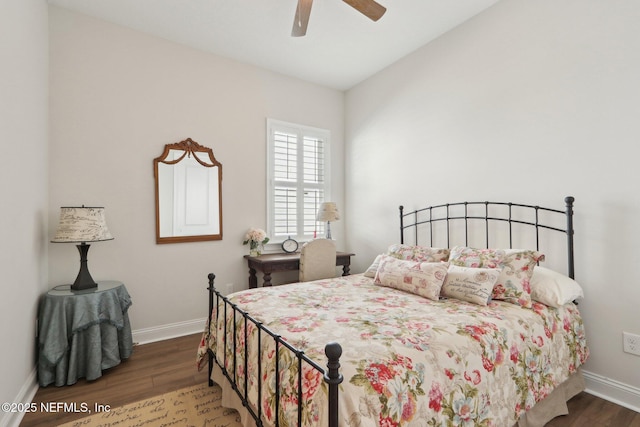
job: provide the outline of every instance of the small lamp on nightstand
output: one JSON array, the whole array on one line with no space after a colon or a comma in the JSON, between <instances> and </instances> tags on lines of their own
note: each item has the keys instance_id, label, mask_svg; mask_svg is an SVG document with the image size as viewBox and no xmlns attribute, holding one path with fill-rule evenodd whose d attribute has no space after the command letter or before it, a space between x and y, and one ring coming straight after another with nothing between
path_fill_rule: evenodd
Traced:
<instances>
[{"instance_id":1,"label":"small lamp on nightstand","mask_svg":"<svg viewBox=\"0 0 640 427\"><path fill-rule=\"evenodd\" d=\"M80 270L74 284L70 286L72 290L78 290L89 289L97 287L97 283L93 280L88 270L87 263L87 255L90 245L86 242L93 242L109 240L114 240L107 226L103 207L62 207L59 222L55 236L52 241L54 243L78 243L77 248L80 253L81 261Z\"/></svg>"},{"instance_id":2,"label":"small lamp on nightstand","mask_svg":"<svg viewBox=\"0 0 640 427\"><path fill-rule=\"evenodd\" d=\"M322 202L317 214L316 220L319 221L326 222L326 239L332 239L330 225L330 221L335 221L340 219L339 213L335 202Z\"/></svg>"}]
</instances>

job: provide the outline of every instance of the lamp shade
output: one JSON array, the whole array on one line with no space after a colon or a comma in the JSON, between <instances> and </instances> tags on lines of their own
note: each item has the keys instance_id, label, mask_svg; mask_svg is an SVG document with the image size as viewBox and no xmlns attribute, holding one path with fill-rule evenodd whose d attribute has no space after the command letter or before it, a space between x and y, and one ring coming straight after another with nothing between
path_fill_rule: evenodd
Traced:
<instances>
[{"instance_id":1,"label":"lamp shade","mask_svg":"<svg viewBox=\"0 0 640 427\"><path fill-rule=\"evenodd\" d=\"M317 214L316 220L324 222L330 221L329 222L335 221L340 219L339 213L335 202L322 202Z\"/></svg>"},{"instance_id":2,"label":"lamp shade","mask_svg":"<svg viewBox=\"0 0 640 427\"><path fill-rule=\"evenodd\" d=\"M52 242L57 243L88 242L95 242L99 241L112 240L113 238L107 227L105 216L104 207L62 207L58 226Z\"/></svg>"}]
</instances>

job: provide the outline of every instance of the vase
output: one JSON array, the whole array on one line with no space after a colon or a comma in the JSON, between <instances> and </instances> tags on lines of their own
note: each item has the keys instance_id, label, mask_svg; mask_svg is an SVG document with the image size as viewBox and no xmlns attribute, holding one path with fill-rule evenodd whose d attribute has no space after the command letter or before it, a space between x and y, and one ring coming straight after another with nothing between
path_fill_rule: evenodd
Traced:
<instances>
[{"instance_id":1,"label":"vase","mask_svg":"<svg viewBox=\"0 0 640 427\"><path fill-rule=\"evenodd\" d=\"M250 250L249 255L253 257L256 257L261 255L262 251L262 245L259 244L254 247L251 247Z\"/></svg>"}]
</instances>

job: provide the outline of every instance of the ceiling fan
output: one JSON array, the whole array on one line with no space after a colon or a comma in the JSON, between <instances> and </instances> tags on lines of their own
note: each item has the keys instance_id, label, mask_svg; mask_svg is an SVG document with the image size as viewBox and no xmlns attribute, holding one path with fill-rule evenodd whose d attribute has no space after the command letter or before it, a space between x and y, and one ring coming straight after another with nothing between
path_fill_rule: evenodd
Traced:
<instances>
[{"instance_id":1,"label":"ceiling fan","mask_svg":"<svg viewBox=\"0 0 640 427\"><path fill-rule=\"evenodd\" d=\"M298 0L294 22L292 32L293 37L305 36L306 32L313 0ZM342 0L346 3L375 22L382 17L386 11L386 8L373 0Z\"/></svg>"}]
</instances>

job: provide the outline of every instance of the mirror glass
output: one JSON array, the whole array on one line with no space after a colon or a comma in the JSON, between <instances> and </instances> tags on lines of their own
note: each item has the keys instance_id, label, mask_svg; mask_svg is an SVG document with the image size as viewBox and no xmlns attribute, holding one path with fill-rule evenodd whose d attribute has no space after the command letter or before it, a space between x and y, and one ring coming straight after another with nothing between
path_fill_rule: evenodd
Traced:
<instances>
[{"instance_id":1,"label":"mirror glass","mask_svg":"<svg viewBox=\"0 0 640 427\"><path fill-rule=\"evenodd\" d=\"M171 243L216 240L222 240L222 205L221 196L222 166L215 158L211 149L201 145L189 138L178 143L165 145L163 154L154 160L154 170L156 189L156 243Z\"/></svg>"}]
</instances>

